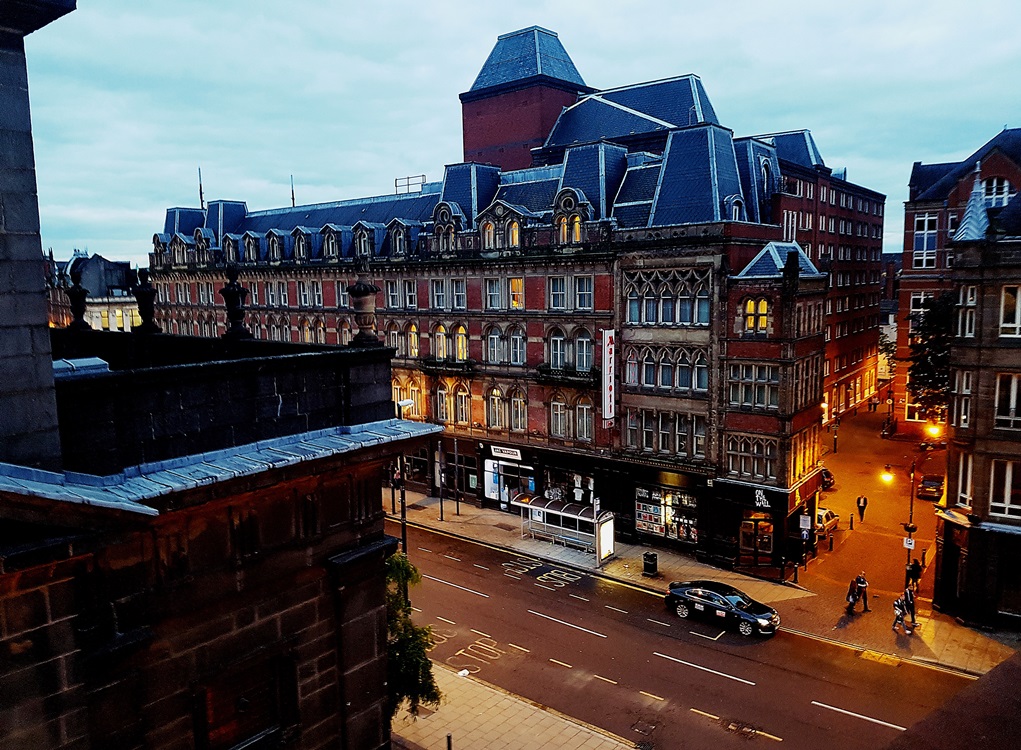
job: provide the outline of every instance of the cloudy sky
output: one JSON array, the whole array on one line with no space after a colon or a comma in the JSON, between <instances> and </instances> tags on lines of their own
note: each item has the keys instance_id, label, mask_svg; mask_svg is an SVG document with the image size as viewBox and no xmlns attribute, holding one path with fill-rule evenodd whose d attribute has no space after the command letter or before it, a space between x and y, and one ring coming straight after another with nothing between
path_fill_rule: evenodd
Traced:
<instances>
[{"instance_id":1,"label":"cloudy sky","mask_svg":"<svg viewBox=\"0 0 1021 750\"><path fill-rule=\"evenodd\" d=\"M693 72L701 77L721 123L739 135L810 128L828 166L848 168L848 178L887 195L886 251L899 251L906 186L912 163L961 160L1004 127L1021 127L1021 55L1016 0L803 2L799 0L706 2L676 0L637 2L486 2L359 0L175 0L161 3L79 0L78 10L26 39L35 138L43 245L63 259L75 248L145 264L153 233L161 230L166 207L198 205L197 169L202 168L205 199L240 199L253 211L289 204L292 173L299 204L392 193L394 178L424 173L430 181L441 178L443 165L461 160L460 93L469 89L499 34L536 24L556 31L587 84L600 89Z\"/></svg>"}]
</instances>

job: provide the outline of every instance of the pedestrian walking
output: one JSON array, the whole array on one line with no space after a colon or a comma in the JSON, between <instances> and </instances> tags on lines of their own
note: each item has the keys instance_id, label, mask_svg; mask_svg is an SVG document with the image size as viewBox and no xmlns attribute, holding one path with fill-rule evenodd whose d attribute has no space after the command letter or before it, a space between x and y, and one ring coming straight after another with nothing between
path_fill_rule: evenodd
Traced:
<instances>
[{"instance_id":1,"label":"pedestrian walking","mask_svg":"<svg viewBox=\"0 0 1021 750\"><path fill-rule=\"evenodd\" d=\"M910 565L908 573L910 583L916 593L918 591L920 579L923 571L920 563L918 559L915 557Z\"/></svg>"},{"instance_id":2,"label":"pedestrian walking","mask_svg":"<svg viewBox=\"0 0 1021 750\"><path fill-rule=\"evenodd\" d=\"M913 629L916 624L916 617L915 612L916 608L915 601L915 596L913 591L909 585L905 589L901 598L903 602L906 614L910 615L912 626Z\"/></svg>"},{"instance_id":3,"label":"pedestrian walking","mask_svg":"<svg viewBox=\"0 0 1021 750\"><path fill-rule=\"evenodd\" d=\"M868 603L868 595L867 591L868 583L863 570L856 578L855 581L859 599L863 602L863 611L866 612L870 611Z\"/></svg>"},{"instance_id":4,"label":"pedestrian walking","mask_svg":"<svg viewBox=\"0 0 1021 750\"><path fill-rule=\"evenodd\" d=\"M860 519L863 523L865 513L868 503L868 498L863 495L859 495L856 500L856 505Z\"/></svg>"},{"instance_id":5,"label":"pedestrian walking","mask_svg":"<svg viewBox=\"0 0 1021 750\"><path fill-rule=\"evenodd\" d=\"M901 598L897 598L893 603L895 618L893 622L892 629L895 633L897 630L897 626L900 625L903 629L906 635L911 636L913 631L909 629L905 622L906 606L904 600Z\"/></svg>"},{"instance_id":6,"label":"pedestrian walking","mask_svg":"<svg viewBox=\"0 0 1021 750\"><path fill-rule=\"evenodd\" d=\"M856 604L858 600L858 587L856 578L852 578L850 581L848 591L846 596L847 606L846 610L849 615L853 613Z\"/></svg>"}]
</instances>

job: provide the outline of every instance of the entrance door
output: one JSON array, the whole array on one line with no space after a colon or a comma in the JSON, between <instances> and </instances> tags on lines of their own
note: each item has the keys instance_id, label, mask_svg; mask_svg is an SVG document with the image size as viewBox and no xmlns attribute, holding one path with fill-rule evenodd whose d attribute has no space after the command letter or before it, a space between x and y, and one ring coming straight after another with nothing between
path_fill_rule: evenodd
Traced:
<instances>
[{"instance_id":1,"label":"entrance door","mask_svg":"<svg viewBox=\"0 0 1021 750\"><path fill-rule=\"evenodd\" d=\"M773 564L774 534L774 525L770 517L765 514L746 511L741 527L739 552L741 565L750 566L768 566Z\"/></svg>"}]
</instances>

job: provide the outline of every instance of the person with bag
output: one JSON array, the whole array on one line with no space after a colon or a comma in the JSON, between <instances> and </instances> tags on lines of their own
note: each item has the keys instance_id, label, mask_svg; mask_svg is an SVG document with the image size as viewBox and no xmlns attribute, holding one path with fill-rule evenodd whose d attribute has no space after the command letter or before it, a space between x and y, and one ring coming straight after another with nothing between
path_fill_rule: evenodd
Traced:
<instances>
[{"instance_id":1,"label":"person with bag","mask_svg":"<svg viewBox=\"0 0 1021 750\"><path fill-rule=\"evenodd\" d=\"M848 615L852 614L858 599L858 592L857 579L853 577L850 582L846 597L847 606L846 609Z\"/></svg>"},{"instance_id":2,"label":"person with bag","mask_svg":"<svg viewBox=\"0 0 1021 750\"><path fill-rule=\"evenodd\" d=\"M898 598L893 603L895 618L892 629L896 633L898 624L902 627L906 635L911 636L912 632L907 626L905 622L906 606L903 598Z\"/></svg>"},{"instance_id":3,"label":"person with bag","mask_svg":"<svg viewBox=\"0 0 1021 750\"><path fill-rule=\"evenodd\" d=\"M905 588L901 599L904 605L905 613L910 615L913 630L916 625L915 606L915 595L910 585Z\"/></svg>"},{"instance_id":4,"label":"person with bag","mask_svg":"<svg viewBox=\"0 0 1021 750\"><path fill-rule=\"evenodd\" d=\"M869 612L867 588L868 584L864 571L860 571L862 572L856 577L855 582L857 590L857 598L861 599L863 603L863 612Z\"/></svg>"}]
</instances>

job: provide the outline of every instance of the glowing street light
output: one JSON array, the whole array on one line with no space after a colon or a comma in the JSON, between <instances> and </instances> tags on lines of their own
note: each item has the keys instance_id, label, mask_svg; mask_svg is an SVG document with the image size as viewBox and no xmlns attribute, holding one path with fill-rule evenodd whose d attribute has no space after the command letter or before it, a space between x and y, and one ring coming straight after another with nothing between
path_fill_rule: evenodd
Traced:
<instances>
[{"instance_id":1,"label":"glowing street light","mask_svg":"<svg viewBox=\"0 0 1021 750\"><path fill-rule=\"evenodd\" d=\"M913 522L913 511L915 492L916 460L913 460L910 469L909 521L902 525L907 535L905 543L907 557L906 562L906 576L911 564L911 558L913 547L913 533L917 531L917 527ZM881 478L885 484L890 484L895 480L895 475L890 464L886 464L882 473ZM933 425L936 429L938 434L940 430L937 425Z\"/></svg>"}]
</instances>

